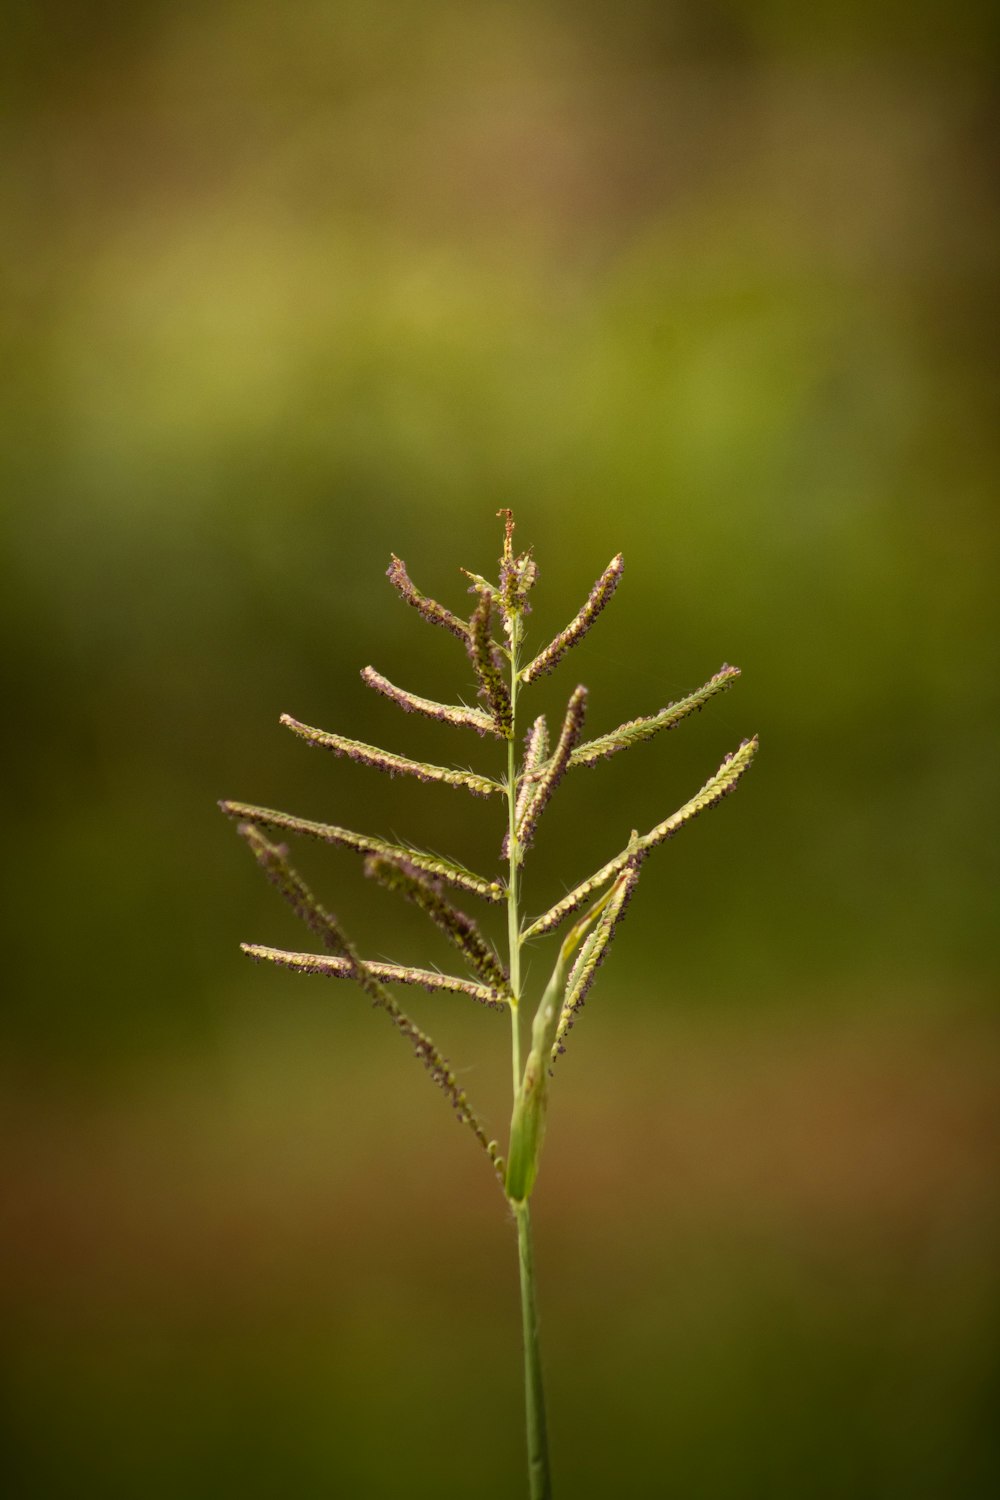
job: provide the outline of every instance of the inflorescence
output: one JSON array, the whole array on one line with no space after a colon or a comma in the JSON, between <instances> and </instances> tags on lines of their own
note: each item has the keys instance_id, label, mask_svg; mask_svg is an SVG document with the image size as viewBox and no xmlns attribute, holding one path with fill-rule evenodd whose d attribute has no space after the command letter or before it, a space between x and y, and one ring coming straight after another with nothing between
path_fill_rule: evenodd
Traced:
<instances>
[{"instance_id":1,"label":"inflorescence","mask_svg":"<svg viewBox=\"0 0 1000 1500\"><path fill-rule=\"evenodd\" d=\"M432 765L305 724L285 713L280 721L307 743L387 773L457 787L483 798L502 795L509 803L501 854L508 867L507 879L479 875L457 862L373 836L240 802L221 802L264 872L327 952L318 955L244 943L247 955L299 972L354 980L393 1021L489 1156L512 1204L524 1203L533 1186L544 1127L548 1077L611 946L650 852L733 790L754 759L758 738L744 740L689 802L644 834L633 832L626 847L542 914L520 925L518 907L519 872L549 800L568 773L633 747L674 726L732 685L740 671L726 663L698 690L651 715L634 719L589 741L583 741L587 688L578 685L570 696L554 747L544 714L532 720L517 767L514 745L521 690L555 669L587 633L617 590L625 567L621 553L614 557L571 622L524 666L519 663L524 624L538 573L531 551L514 553L512 515L504 510L504 542L497 584L467 572L476 601L468 621L418 591L401 559L393 555L387 575L400 597L425 620L461 640L475 679L476 706L437 703L395 686L369 665L361 671L364 682L405 710L508 742L510 773L495 779L468 770ZM564 940L532 1025L531 1048L517 1086L507 1160L487 1134L445 1059L388 992L392 984L465 995L488 1007L513 1010L516 1036L518 954L524 942L549 933L586 907ZM365 874L419 908L449 940L467 973L459 975L359 958L336 918L321 905L289 862L287 848L267 839L264 829L312 838L363 854ZM473 919L453 904L446 889L509 906L512 949L505 963Z\"/></svg>"}]
</instances>

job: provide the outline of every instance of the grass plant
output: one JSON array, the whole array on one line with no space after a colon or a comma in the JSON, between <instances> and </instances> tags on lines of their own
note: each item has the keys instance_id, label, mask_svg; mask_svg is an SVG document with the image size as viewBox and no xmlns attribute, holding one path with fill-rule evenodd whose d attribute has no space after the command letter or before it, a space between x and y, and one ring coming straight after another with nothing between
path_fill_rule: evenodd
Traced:
<instances>
[{"instance_id":1,"label":"grass plant","mask_svg":"<svg viewBox=\"0 0 1000 1500\"><path fill-rule=\"evenodd\" d=\"M246 954L298 972L354 980L397 1027L484 1151L502 1188L517 1234L523 1333L528 1482L531 1500L552 1495L532 1240L531 1199L537 1179L554 1068L632 898L646 857L687 823L731 792L751 764L757 749L757 737L743 741L690 800L643 835L633 831L623 849L546 911L526 921L522 907L522 870L546 806L568 773L624 751L674 726L732 685L740 671L726 664L697 691L649 716L634 719L595 739L583 740L588 690L578 685L572 692L554 745L544 715L532 720L518 754L522 694L539 678L553 671L590 629L619 586L624 558L613 557L571 623L541 650L525 659L525 624L538 571L531 550L514 553L512 514L503 510L504 540L497 583L467 572L476 606L467 620L417 591L400 559L393 557L387 574L400 597L426 621L453 634L467 652L477 687L477 705L439 704L395 686L369 666L361 674L367 684L405 709L501 741L496 777L424 763L282 716L282 722L306 742L385 772L441 783L506 804L499 876L480 875L451 860L354 831L239 802L221 802L264 872L326 951L296 952L243 943ZM303 835L362 853L366 874L422 910L455 948L462 974L362 959L334 915L322 906L291 865L287 847L268 838L271 833ZM392 990L413 985L460 994L510 1014L513 1105L507 1150L491 1139L444 1056L400 1006ZM575 919L558 948L550 978L536 1004L522 988L521 959L524 944L554 931L571 917ZM507 953L502 956L473 919L453 903L452 892L506 907Z\"/></svg>"}]
</instances>

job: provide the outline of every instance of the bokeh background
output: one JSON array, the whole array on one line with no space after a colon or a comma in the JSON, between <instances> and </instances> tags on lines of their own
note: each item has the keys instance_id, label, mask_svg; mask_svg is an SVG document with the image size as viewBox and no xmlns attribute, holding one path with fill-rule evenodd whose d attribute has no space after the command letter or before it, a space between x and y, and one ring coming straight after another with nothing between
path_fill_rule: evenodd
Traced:
<instances>
[{"instance_id":1,"label":"bokeh background","mask_svg":"<svg viewBox=\"0 0 1000 1500\"><path fill-rule=\"evenodd\" d=\"M515 1496L523 1492L519 1337L514 1240L486 1165L393 1032L353 990L247 965L239 939L300 946L301 934L214 806L225 795L415 841L494 868L498 809L311 753L277 725L278 712L433 759L490 768L490 746L398 713L359 682L366 662L428 697L470 692L462 650L403 607L382 575L393 550L451 608L469 603L458 567L492 571L506 504L540 563L534 642L562 627L617 549L628 566L613 607L535 703L555 714L577 679L589 683L593 733L689 692L730 659L742 682L678 732L569 780L544 821L527 895L534 912L684 800L747 733L761 732L759 763L735 796L658 853L559 1072L535 1218L556 1476L562 1496L982 1498L1000 1486L996 979L997 253L995 21L986 5L510 0L91 5L17 0L5 9L2 211L6 894L2 1283L11 1497ZM343 851L302 848L301 866L371 956L448 960ZM508 1116L506 1020L444 996L411 1000L498 1135Z\"/></svg>"}]
</instances>

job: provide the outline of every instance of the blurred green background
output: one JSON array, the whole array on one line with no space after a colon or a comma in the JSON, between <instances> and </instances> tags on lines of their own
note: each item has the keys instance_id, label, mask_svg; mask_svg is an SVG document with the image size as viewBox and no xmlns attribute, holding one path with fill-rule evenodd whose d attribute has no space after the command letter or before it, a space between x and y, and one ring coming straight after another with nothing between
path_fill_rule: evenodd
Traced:
<instances>
[{"instance_id":1,"label":"blurred green background","mask_svg":"<svg viewBox=\"0 0 1000 1500\"><path fill-rule=\"evenodd\" d=\"M690 795L747 733L761 732L761 757L735 796L658 853L559 1072L535 1216L556 1477L561 1497L978 1497L998 1493L998 1039L996 988L997 257L995 20L986 6L747 3L261 3L6 6L0 207L6 814L3 1292L11 1497L515 1496L523 1493L519 1338L514 1240L486 1165L391 1030L353 990L248 966L238 940L305 945L214 805L227 795L430 845L487 871L497 862L498 808L311 753L277 725L279 711L410 754L491 769L490 745L399 714L358 680L366 662L427 697L470 692L462 649L403 607L382 574L395 550L420 586L456 610L469 604L458 566L492 572L506 504L538 557L534 644L563 626L617 549L628 566L614 605L535 702L555 714L577 679L589 684L593 734L686 693L731 659L743 681L678 732L569 780L544 821L527 891L533 913ZM372 957L448 959L342 851L302 848L302 868ZM412 1004L499 1135L508 1121L506 1020L422 994Z\"/></svg>"}]
</instances>

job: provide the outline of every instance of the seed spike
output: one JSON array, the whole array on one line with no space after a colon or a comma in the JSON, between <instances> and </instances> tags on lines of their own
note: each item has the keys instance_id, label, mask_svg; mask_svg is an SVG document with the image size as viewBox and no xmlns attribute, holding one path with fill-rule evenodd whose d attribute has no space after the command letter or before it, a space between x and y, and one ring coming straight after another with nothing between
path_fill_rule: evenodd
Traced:
<instances>
[{"instance_id":1,"label":"seed spike","mask_svg":"<svg viewBox=\"0 0 1000 1500\"><path fill-rule=\"evenodd\" d=\"M476 981L432 970L365 959L364 964L374 977L384 983L395 983L423 988L429 992L439 991L467 995L490 1009L505 1010L507 1004L498 991ZM351 979L355 976L349 962L344 956L325 955L277 949L265 945L242 943L241 950L254 960L263 960L298 973L319 975L325 977Z\"/></svg>"},{"instance_id":2,"label":"seed spike","mask_svg":"<svg viewBox=\"0 0 1000 1500\"><path fill-rule=\"evenodd\" d=\"M743 741L736 751L728 755L713 777L680 809L639 839L636 848L647 851L670 837L681 827L700 813L713 806L731 791L749 768L758 748L758 738ZM633 849L627 848L569 893L528 927L521 936L523 940L554 930L564 918L584 904L589 897L621 873L633 855Z\"/></svg>"},{"instance_id":3,"label":"seed spike","mask_svg":"<svg viewBox=\"0 0 1000 1500\"><path fill-rule=\"evenodd\" d=\"M549 739L547 723L544 715L539 715L526 735L524 756L517 781L514 821L515 829L520 826L529 802L536 786L548 753ZM501 849L501 858L507 860L510 834L508 829L504 834Z\"/></svg>"},{"instance_id":4,"label":"seed spike","mask_svg":"<svg viewBox=\"0 0 1000 1500\"><path fill-rule=\"evenodd\" d=\"M544 674L551 672L570 648L581 640L612 596L620 581L624 567L623 555L619 553L612 560L593 587L586 601L569 625L552 640L520 673L521 681L527 684Z\"/></svg>"},{"instance_id":5,"label":"seed spike","mask_svg":"<svg viewBox=\"0 0 1000 1500\"><path fill-rule=\"evenodd\" d=\"M334 916L323 908L288 862L283 848L272 844L251 824L244 823L238 828L265 872L289 903L332 952L346 963L350 976L357 981L375 1006L386 1011L395 1026L409 1041L415 1053L450 1102L460 1122L468 1125L498 1172L496 1143L491 1142L450 1068L447 1060L401 1008L371 968L359 957Z\"/></svg>"},{"instance_id":6,"label":"seed spike","mask_svg":"<svg viewBox=\"0 0 1000 1500\"><path fill-rule=\"evenodd\" d=\"M512 734L512 708L509 691L504 680L501 657L491 638L491 625L494 594L487 588L480 591L478 601L469 623L468 653L480 685L478 695L487 704L494 733L508 740Z\"/></svg>"},{"instance_id":7,"label":"seed spike","mask_svg":"<svg viewBox=\"0 0 1000 1500\"><path fill-rule=\"evenodd\" d=\"M408 575L405 563L395 555L391 554L392 560L387 572L387 576L403 600L412 607L428 622L443 627L465 643L468 637L468 626L466 622L429 597L422 594L413 584Z\"/></svg>"},{"instance_id":8,"label":"seed spike","mask_svg":"<svg viewBox=\"0 0 1000 1500\"><path fill-rule=\"evenodd\" d=\"M482 935L476 923L445 898L440 883L425 876L409 860L391 859L384 856L371 856L366 860L365 873L388 889L397 891L426 914L462 955L469 967L491 991L509 993L509 978L495 951Z\"/></svg>"},{"instance_id":9,"label":"seed spike","mask_svg":"<svg viewBox=\"0 0 1000 1500\"><path fill-rule=\"evenodd\" d=\"M218 805L227 816L243 821L316 839L320 841L351 849L358 853L406 859L422 872L491 902L500 902L504 896L503 887L438 856L392 844L380 838L356 833L339 827L296 817L279 811L231 801L222 801Z\"/></svg>"},{"instance_id":10,"label":"seed spike","mask_svg":"<svg viewBox=\"0 0 1000 1500\"><path fill-rule=\"evenodd\" d=\"M501 508L496 513L497 518L503 518L505 531L501 563L512 562L514 558L513 545L513 535L515 528L512 508Z\"/></svg>"},{"instance_id":11,"label":"seed spike","mask_svg":"<svg viewBox=\"0 0 1000 1500\"><path fill-rule=\"evenodd\" d=\"M539 819L566 769L573 749L582 733L587 701L587 689L581 685L576 688L570 698L555 751L542 771L536 784L529 793L520 825L516 827L518 861L523 861L525 852L532 843Z\"/></svg>"},{"instance_id":12,"label":"seed spike","mask_svg":"<svg viewBox=\"0 0 1000 1500\"><path fill-rule=\"evenodd\" d=\"M699 689L661 710L657 714L628 721L609 733L578 746L570 756L569 766L592 766L599 760L651 738L662 730L670 730L692 713L698 711L713 697L730 687L741 674L738 668L724 664L722 668Z\"/></svg>"},{"instance_id":13,"label":"seed spike","mask_svg":"<svg viewBox=\"0 0 1000 1500\"><path fill-rule=\"evenodd\" d=\"M385 1010L396 1027L408 1040L415 1054L450 1103L460 1123L468 1126L491 1161L499 1179L503 1183L503 1170L498 1160L497 1143L489 1139L481 1121L458 1083L449 1063L430 1038L411 1020L368 966L359 959L348 944L343 955L352 965L354 976L376 1006Z\"/></svg>"},{"instance_id":14,"label":"seed spike","mask_svg":"<svg viewBox=\"0 0 1000 1500\"><path fill-rule=\"evenodd\" d=\"M362 680L377 692L395 702L406 712L416 712L426 717L454 725L474 728L481 735L487 732L497 734L501 733L490 716L482 710L461 705L446 705L423 698L395 686L370 665L361 670Z\"/></svg>"},{"instance_id":15,"label":"seed spike","mask_svg":"<svg viewBox=\"0 0 1000 1500\"><path fill-rule=\"evenodd\" d=\"M701 813L716 805L733 790L752 763L759 747L759 740L756 735L749 739L743 740L737 750L728 754L713 777L686 803L676 812L656 826L639 840L639 849L648 850L672 837L677 830Z\"/></svg>"},{"instance_id":16,"label":"seed spike","mask_svg":"<svg viewBox=\"0 0 1000 1500\"><path fill-rule=\"evenodd\" d=\"M318 901L288 861L286 847L270 843L254 822L240 822L236 831L243 837L266 876L305 924L324 944L331 952L340 953L344 944L338 922Z\"/></svg>"},{"instance_id":17,"label":"seed spike","mask_svg":"<svg viewBox=\"0 0 1000 1500\"><path fill-rule=\"evenodd\" d=\"M531 609L527 596L537 580L537 567L530 547L526 552L515 556L513 548L513 533L515 528L512 510L503 508L496 515L505 519L505 532L502 556L500 560L499 593L500 606L505 631L509 637L513 635L515 619L529 614Z\"/></svg>"},{"instance_id":18,"label":"seed spike","mask_svg":"<svg viewBox=\"0 0 1000 1500\"><path fill-rule=\"evenodd\" d=\"M537 783L549 752L549 732L546 718L543 713L535 719L525 738L525 750L521 769L518 780L515 814L519 821L523 812L530 791Z\"/></svg>"},{"instance_id":19,"label":"seed spike","mask_svg":"<svg viewBox=\"0 0 1000 1500\"><path fill-rule=\"evenodd\" d=\"M504 791L500 783L467 770L447 768L421 762L333 733L314 728L298 721L288 714L282 714L280 722L314 747L323 748L394 776L398 774L411 775L424 782L434 782L466 789L476 796L486 796Z\"/></svg>"}]
</instances>

